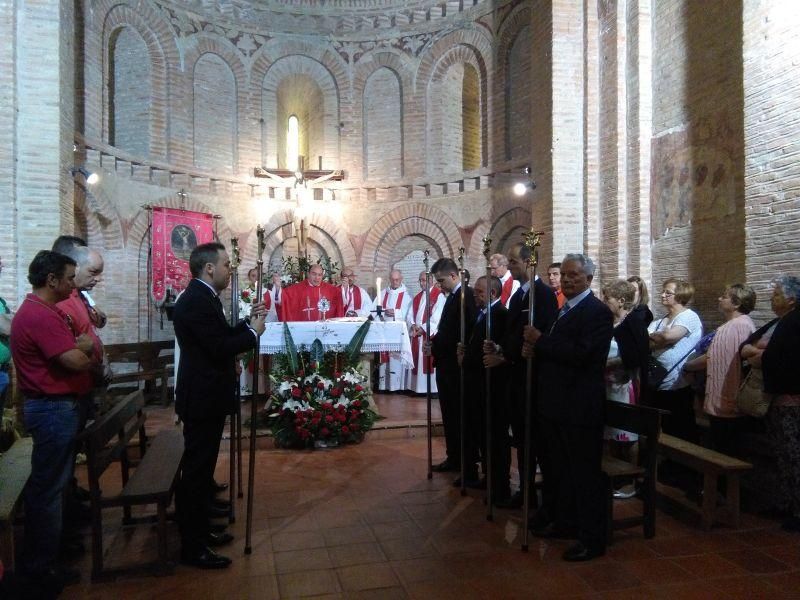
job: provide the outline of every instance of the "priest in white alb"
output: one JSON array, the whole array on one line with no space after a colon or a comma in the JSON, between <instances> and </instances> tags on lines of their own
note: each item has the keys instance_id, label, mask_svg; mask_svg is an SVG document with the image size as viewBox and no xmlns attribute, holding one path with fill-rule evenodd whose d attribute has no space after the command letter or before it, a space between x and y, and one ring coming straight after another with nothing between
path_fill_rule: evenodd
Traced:
<instances>
[{"instance_id":1,"label":"priest in white alb","mask_svg":"<svg viewBox=\"0 0 800 600\"><path fill-rule=\"evenodd\" d=\"M412 298L403 282L403 277L401 271L394 269L390 274L388 287L384 290L379 292L374 301L374 310L381 305L384 320L408 322L408 314L412 305ZM378 389L382 391L395 391L405 389L406 379L406 368L397 353L381 353L380 357Z\"/></svg>"},{"instance_id":2,"label":"priest in white alb","mask_svg":"<svg viewBox=\"0 0 800 600\"><path fill-rule=\"evenodd\" d=\"M508 268L508 260L506 256L497 252L490 257L490 266L492 275L499 278L502 286L501 298L501 302L507 309L509 304L510 299L520 286L520 282L513 278Z\"/></svg>"},{"instance_id":3,"label":"priest in white alb","mask_svg":"<svg viewBox=\"0 0 800 600\"><path fill-rule=\"evenodd\" d=\"M419 283L421 290L413 299L408 321L414 362L414 366L408 373L407 389L417 393L427 393L427 372L431 373L430 383L431 387L431 393L437 393L435 370L432 366L432 358L424 356L422 351L423 345L427 339L427 323L430 323L430 333L432 338L437 332L439 322L446 298L432 276L429 281L431 285L429 290L431 310L427 309L425 289L426 285L426 272L422 271L419 276Z\"/></svg>"},{"instance_id":4,"label":"priest in white alb","mask_svg":"<svg viewBox=\"0 0 800 600\"><path fill-rule=\"evenodd\" d=\"M352 268L346 267L341 270L341 284L340 286L343 309L346 317L369 317L373 306L373 302L366 290L355 283L356 276Z\"/></svg>"}]
</instances>

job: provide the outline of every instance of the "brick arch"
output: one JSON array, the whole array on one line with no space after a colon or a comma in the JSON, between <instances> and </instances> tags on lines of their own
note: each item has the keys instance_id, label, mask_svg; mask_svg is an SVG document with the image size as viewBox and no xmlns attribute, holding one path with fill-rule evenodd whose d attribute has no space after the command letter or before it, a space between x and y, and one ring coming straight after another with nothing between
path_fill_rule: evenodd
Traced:
<instances>
[{"instance_id":1,"label":"brick arch","mask_svg":"<svg viewBox=\"0 0 800 600\"><path fill-rule=\"evenodd\" d=\"M252 89L256 91L260 88L261 82L272 64L282 58L294 55L305 56L318 62L330 72L336 84L338 89L345 89L349 81L349 67L338 53L332 50L328 44L322 45L300 40L290 40L275 38L270 40L255 52L252 58L251 75Z\"/></svg>"},{"instance_id":2,"label":"brick arch","mask_svg":"<svg viewBox=\"0 0 800 600\"><path fill-rule=\"evenodd\" d=\"M501 145L502 151L497 154L505 159L510 150L510 143L507 132L507 125L509 118L509 85L508 72L510 51L517 38L526 27L530 27L532 17L530 7L526 5L517 5L506 17L498 28L498 43L495 64L495 83L496 87L495 100L495 114L503 116L496 120L494 138Z\"/></svg>"},{"instance_id":3,"label":"brick arch","mask_svg":"<svg viewBox=\"0 0 800 600\"><path fill-rule=\"evenodd\" d=\"M354 133L361 141L362 177L366 180L367 168L367 144L366 115L364 111L366 86L370 77L385 67L394 74L398 81L399 92L401 145L400 162L401 175L406 174L410 156L409 148L419 148L411 140L413 136L413 124L406 116L415 113L414 106L415 101L410 94L412 78L412 72L410 68L410 62L407 58L382 48L368 54L360 59L355 71L353 78L352 96L354 100L352 108L352 125Z\"/></svg>"},{"instance_id":4,"label":"brick arch","mask_svg":"<svg viewBox=\"0 0 800 600\"><path fill-rule=\"evenodd\" d=\"M494 220L488 233L493 240L492 244L497 252L506 253L511 245L522 240L520 236L523 232L530 230L532 219L531 211L522 207L514 207L504 212Z\"/></svg>"},{"instance_id":5,"label":"brick arch","mask_svg":"<svg viewBox=\"0 0 800 600\"><path fill-rule=\"evenodd\" d=\"M164 49L164 32L158 32L151 27L153 20L146 20L143 15L148 14L135 12L128 6L119 4L110 8L104 17L101 38L102 42L101 59L103 84L101 90L101 136L103 141L109 142L110 124L109 86L111 79L110 67L111 63L110 57L112 41L124 27L131 27L145 43L150 60L151 104L149 157L166 159L168 142L167 138L170 116L168 108L169 94L169 74L171 69L177 62L170 63L169 59L177 59L177 52L168 57ZM163 123L164 127L156 127L155 123ZM174 45L169 42L168 47Z\"/></svg>"},{"instance_id":6,"label":"brick arch","mask_svg":"<svg viewBox=\"0 0 800 600\"><path fill-rule=\"evenodd\" d=\"M340 157L340 144L339 125L341 112L339 89L335 76L320 61L306 56L296 55L289 55L279 58L270 64L261 83L261 111L265 124L263 144L265 156L271 166L277 154L278 144L278 136L269 129L271 123L274 128L277 118L277 92L283 79L289 76L301 74L307 75L319 86L324 105L324 158L337 165Z\"/></svg>"},{"instance_id":7,"label":"brick arch","mask_svg":"<svg viewBox=\"0 0 800 600\"><path fill-rule=\"evenodd\" d=\"M444 36L429 48L424 54L414 77L414 85L418 95L429 86L434 69L444 56L453 48L460 46L464 46L472 49L476 57L484 67L484 71L481 75L483 79L489 80L489 76L486 70L486 65L492 64L493 51L492 46L492 41L482 30L474 29L461 29Z\"/></svg>"},{"instance_id":8,"label":"brick arch","mask_svg":"<svg viewBox=\"0 0 800 600\"><path fill-rule=\"evenodd\" d=\"M488 158L488 72L486 63L483 56L475 46L460 43L445 50L436 62L432 71L425 90L426 111L425 143L427 162L427 170L429 174L436 172L438 164L437 160L442 154L441 143L437 144L437 134L441 142L442 122L442 103L437 96L442 81L452 67L459 65L469 65L477 71L479 78L480 108L480 142L481 166L486 166Z\"/></svg>"},{"instance_id":9,"label":"brick arch","mask_svg":"<svg viewBox=\"0 0 800 600\"><path fill-rule=\"evenodd\" d=\"M246 67L238 50L230 41L223 37L204 33L195 35L189 38L189 43L184 54L184 83L183 98L175 98L176 102L187 102L189 107L193 106L193 91L195 66L202 56L209 53L217 55L231 70L234 76L235 94L236 101L235 106L236 113L235 118L233 173L238 172L241 157L247 155L247 144L244 138L248 132L245 116L248 110L247 91L249 79ZM186 125L191 141L189 148L194 148L194 143L192 109L175 106L175 109L188 115ZM193 164L193 152L189 151L189 164Z\"/></svg>"},{"instance_id":10,"label":"brick arch","mask_svg":"<svg viewBox=\"0 0 800 600\"><path fill-rule=\"evenodd\" d=\"M123 226L119 214L107 194L101 180L98 185L88 187L76 182L76 188L81 190L82 194L75 194L76 205L84 214L89 232L93 239L102 239L104 249L109 250L123 248Z\"/></svg>"},{"instance_id":11,"label":"brick arch","mask_svg":"<svg viewBox=\"0 0 800 600\"><path fill-rule=\"evenodd\" d=\"M421 237L432 245L440 256L454 256L454 250L462 244L459 230L449 215L436 207L420 203L408 203L395 208L384 215L373 224L365 241L362 256L367 257L367 265L373 273L384 272L390 268L392 250L399 240L411 236Z\"/></svg>"},{"instance_id":12,"label":"brick arch","mask_svg":"<svg viewBox=\"0 0 800 600\"><path fill-rule=\"evenodd\" d=\"M353 249L347 238L347 233L341 226L325 215L313 213L308 218L308 242L322 248L331 259L337 261L340 267L346 264L356 265L356 257ZM269 264L270 257L288 240L295 237L294 223L294 216L291 210L284 210L273 215L265 225L265 248L264 252L265 266ZM242 265L249 269L255 264L257 256L257 237L253 231L247 234L247 240L242 246Z\"/></svg>"}]
</instances>

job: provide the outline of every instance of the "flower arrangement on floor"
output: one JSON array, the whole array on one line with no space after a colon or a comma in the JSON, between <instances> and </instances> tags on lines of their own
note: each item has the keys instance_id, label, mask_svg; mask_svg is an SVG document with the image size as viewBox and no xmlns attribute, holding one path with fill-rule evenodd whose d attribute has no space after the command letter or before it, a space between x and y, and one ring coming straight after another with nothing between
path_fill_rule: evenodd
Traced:
<instances>
[{"instance_id":1,"label":"flower arrangement on floor","mask_svg":"<svg viewBox=\"0 0 800 600\"><path fill-rule=\"evenodd\" d=\"M283 328L287 338L286 353L275 356L272 376L273 388L268 423L277 446L287 448L335 446L350 442L361 442L366 433L380 417L372 408L369 401L371 393L366 385L367 377L358 370L359 351L369 325L368 321L356 334L346 350L323 352L321 342L316 340L309 351L297 351L291 338L288 327Z\"/></svg>"}]
</instances>

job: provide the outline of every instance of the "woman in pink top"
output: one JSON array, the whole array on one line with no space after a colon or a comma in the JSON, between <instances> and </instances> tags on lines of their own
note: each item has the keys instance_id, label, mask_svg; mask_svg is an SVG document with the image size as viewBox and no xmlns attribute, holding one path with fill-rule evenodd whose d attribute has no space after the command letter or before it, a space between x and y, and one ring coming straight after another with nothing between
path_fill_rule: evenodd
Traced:
<instances>
[{"instance_id":1,"label":"woman in pink top","mask_svg":"<svg viewBox=\"0 0 800 600\"><path fill-rule=\"evenodd\" d=\"M711 442L713 449L728 455L735 455L737 439L741 431L743 420L737 410L736 397L741 381L741 360L739 356L739 347L756 329L753 320L748 316L755 306L757 296L751 287L741 284L735 284L728 287L718 299L718 305L725 322L718 329L706 353L688 362L685 369L689 371L706 370L706 379L704 411L709 416Z\"/></svg>"}]
</instances>

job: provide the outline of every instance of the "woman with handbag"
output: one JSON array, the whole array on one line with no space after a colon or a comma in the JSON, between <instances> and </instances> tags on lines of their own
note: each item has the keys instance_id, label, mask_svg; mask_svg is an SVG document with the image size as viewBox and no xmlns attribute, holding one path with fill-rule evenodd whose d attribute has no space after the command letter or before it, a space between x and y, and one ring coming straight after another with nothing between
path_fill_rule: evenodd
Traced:
<instances>
[{"instance_id":1,"label":"woman with handbag","mask_svg":"<svg viewBox=\"0 0 800 600\"><path fill-rule=\"evenodd\" d=\"M770 402L766 420L768 436L774 441L778 475L784 503L789 512L789 517L783 524L784 530L800 532L800 433L800 375L797 370L800 363L800 277L782 276L773 280L771 306L778 318L757 331L742 347L741 355L751 365L762 369L765 395Z\"/></svg>"},{"instance_id":2,"label":"woman with handbag","mask_svg":"<svg viewBox=\"0 0 800 600\"><path fill-rule=\"evenodd\" d=\"M669 278L663 283L660 300L667 313L663 318L654 320L647 329L650 335L650 346L656 367L660 367L660 372L651 366L648 384L650 388L648 396L650 405L670 412L662 420L662 432L696 443L696 420L694 406L694 393L689 380L683 373L683 365L704 333L699 315L687 307L694 295L694 287L688 282L675 278ZM693 473L675 463L665 462L660 465L659 477L663 482L691 488L695 483Z\"/></svg>"},{"instance_id":3,"label":"woman with handbag","mask_svg":"<svg viewBox=\"0 0 800 600\"><path fill-rule=\"evenodd\" d=\"M706 371L705 391L703 408L709 418L711 445L714 450L732 456L736 456L736 443L744 421L737 407L737 396L742 379L739 352L740 346L757 328L748 314L755 308L756 295L752 287L741 284L735 284L728 287L718 299L718 305L725 322L717 330L706 353L687 362L684 370L692 372Z\"/></svg>"}]
</instances>

